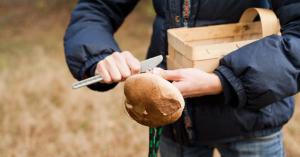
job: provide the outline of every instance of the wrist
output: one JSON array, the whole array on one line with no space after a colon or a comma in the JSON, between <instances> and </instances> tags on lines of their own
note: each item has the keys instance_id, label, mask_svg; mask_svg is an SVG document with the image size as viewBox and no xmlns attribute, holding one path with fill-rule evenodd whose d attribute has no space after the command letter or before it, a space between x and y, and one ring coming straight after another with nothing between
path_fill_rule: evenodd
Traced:
<instances>
[{"instance_id":1,"label":"wrist","mask_svg":"<svg viewBox=\"0 0 300 157\"><path fill-rule=\"evenodd\" d=\"M209 73L211 82L208 90L209 93L207 94L211 95L215 95L219 94L223 92L223 89L220 78L219 77L219 76L213 73L211 73L210 75Z\"/></svg>"}]
</instances>

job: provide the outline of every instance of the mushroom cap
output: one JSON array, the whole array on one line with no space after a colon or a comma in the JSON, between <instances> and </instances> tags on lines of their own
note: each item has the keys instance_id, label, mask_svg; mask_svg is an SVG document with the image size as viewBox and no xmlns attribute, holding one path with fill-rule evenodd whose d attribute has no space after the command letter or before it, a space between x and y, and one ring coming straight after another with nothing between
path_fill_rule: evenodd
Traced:
<instances>
[{"instance_id":1,"label":"mushroom cap","mask_svg":"<svg viewBox=\"0 0 300 157\"><path fill-rule=\"evenodd\" d=\"M124 91L126 98L125 106L127 111L132 118L140 124L152 127L156 127L166 125L174 122L179 119L182 113L185 104L184 99L179 90L175 87L169 82L159 76L149 73L144 73L131 76L125 82Z\"/></svg>"}]
</instances>

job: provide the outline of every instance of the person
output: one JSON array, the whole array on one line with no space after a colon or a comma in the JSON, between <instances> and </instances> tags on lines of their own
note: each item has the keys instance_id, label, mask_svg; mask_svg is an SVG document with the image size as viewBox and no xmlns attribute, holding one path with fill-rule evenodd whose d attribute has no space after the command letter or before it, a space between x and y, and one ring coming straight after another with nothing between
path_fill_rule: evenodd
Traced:
<instances>
[{"instance_id":1,"label":"person","mask_svg":"<svg viewBox=\"0 0 300 157\"><path fill-rule=\"evenodd\" d=\"M153 72L173 82L174 86L178 88L186 99L187 116L191 118L191 125L187 128L184 116L174 123L164 127L161 139L160 153L162 157L207 157L212 156L213 148L217 148L223 157L252 157L256 156L269 157L283 157L284 153L281 130L285 123L291 118L294 108L294 101L292 96L300 90L300 0L273 0L268 3L278 16L281 26L281 35L271 35L251 44L240 48L221 59L219 67L212 73L208 73L195 69L161 70L157 69ZM140 63L130 52L120 50L113 36L126 17L134 8L139 0L80 0L73 12L72 17L64 38L65 54L67 63L73 76L79 80L99 74L103 77L104 81L89 86L90 89L98 91L106 91L115 87L117 83L123 81L130 76L140 72ZM238 21L243 11L251 7L257 7L264 2L257 0L232 0L228 1L206 0L152 0L156 15L153 26L153 32L147 58L159 55L167 56L167 29L186 26L191 27L229 23L234 23ZM161 69L166 69L166 59L160 64Z\"/></svg>"}]
</instances>

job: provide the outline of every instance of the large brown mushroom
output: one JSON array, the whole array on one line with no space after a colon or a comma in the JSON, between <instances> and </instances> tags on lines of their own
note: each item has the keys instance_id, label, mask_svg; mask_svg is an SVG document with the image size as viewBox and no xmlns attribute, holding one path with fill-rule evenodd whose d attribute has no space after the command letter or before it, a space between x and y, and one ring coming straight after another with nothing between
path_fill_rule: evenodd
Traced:
<instances>
[{"instance_id":1,"label":"large brown mushroom","mask_svg":"<svg viewBox=\"0 0 300 157\"><path fill-rule=\"evenodd\" d=\"M124 88L124 92L126 97L126 109L130 116L140 124L152 127L156 127L161 126L172 123L179 119L182 113L184 106L184 101L183 97L178 89L176 88L169 82L159 76L149 73L134 75L128 78L125 82Z\"/></svg>"}]
</instances>

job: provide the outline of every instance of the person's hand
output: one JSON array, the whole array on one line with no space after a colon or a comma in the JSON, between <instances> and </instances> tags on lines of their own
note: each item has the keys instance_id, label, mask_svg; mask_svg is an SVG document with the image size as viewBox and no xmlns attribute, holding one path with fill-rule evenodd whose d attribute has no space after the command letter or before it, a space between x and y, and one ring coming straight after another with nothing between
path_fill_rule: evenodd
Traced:
<instances>
[{"instance_id":1,"label":"person's hand","mask_svg":"<svg viewBox=\"0 0 300 157\"><path fill-rule=\"evenodd\" d=\"M164 70L159 68L155 68L152 73L159 75L165 79L170 81L174 81L171 83L177 88L178 88L181 93L185 98L188 97L195 97L209 95L214 95L219 94L223 91L220 79L219 78L216 74L210 73L205 72L198 69L192 68L183 69L171 70Z\"/></svg>"},{"instance_id":2,"label":"person's hand","mask_svg":"<svg viewBox=\"0 0 300 157\"><path fill-rule=\"evenodd\" d=\"M134 57L130 52L126 51L125 51L121 53L115 51L112 55L108 56L103 60L99 61L95 70L95 74L97 75L101 75L103 79L103 82L109 84L115 82L120 82L132 75L139 73L140 71L141 66L139 60Z\"/></svg>"}]
</instances>

